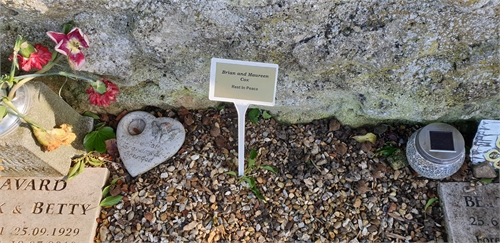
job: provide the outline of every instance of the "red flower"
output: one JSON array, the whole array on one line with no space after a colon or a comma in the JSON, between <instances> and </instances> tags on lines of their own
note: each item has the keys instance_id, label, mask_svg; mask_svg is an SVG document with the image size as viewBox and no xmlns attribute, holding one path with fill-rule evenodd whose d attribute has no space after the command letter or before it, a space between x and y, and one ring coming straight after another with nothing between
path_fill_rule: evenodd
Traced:
<instances>
[{"instance_id":1,"label":"red flower","mask_svg":"<svg viewBox=\"0 0 500 243\"><path fill-rule=\"evenodd\" d=\"M41 70L43 66L47 64L52 58L52 53L49 51L47 47L43 46L40 44L34 44L35 52L32 52L28 58L23 57L20 53L17 54L18 62L19 66L20 64L21 69L27 72L34 68L35 69ZM12 60L12 57L10 57L9 60Z\"/></svg>"},{"instance_id":2,"label":"red flower","mask_svg":"<svg viewBox=\"0 0 500 243\"><path fill-rule=\"evenodd\" d=\"M115 102L116 100L116 96L119 92L117 86L108 80L106 79L101 80L103 81L98 81L89 87L86 91L87 94L89 94L89 101L91 104L106 107L110 106L110 102ZM100 88L97 86L103 86L101 85L105 85L105 92L101 93L97 91ZM93 89L95 85L96 89Z\"/></svg>"},{"instance_id":3,"label":"red flower","mask_svg":"<svg viewBox=\"0 0 500 243\"><path fill-rule=\"evenodd\" d=\"M50 31L46 33L57 45L55 46L55 50L60 53L67 56L70 64L73 69L79 70L83 64L85 60L84 54L81 52L81 48L89 48L89 41L87 36L78 28L74 28L67 34Z\"/></svg>"}]
</instances>

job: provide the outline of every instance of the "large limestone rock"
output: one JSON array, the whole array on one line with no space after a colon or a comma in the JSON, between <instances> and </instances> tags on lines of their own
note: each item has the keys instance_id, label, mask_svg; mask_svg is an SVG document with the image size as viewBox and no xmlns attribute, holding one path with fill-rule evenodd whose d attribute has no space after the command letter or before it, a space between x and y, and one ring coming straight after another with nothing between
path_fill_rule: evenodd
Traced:
<instances>
[{"instance_id":1,"label":"large limestone rock","mask_svg":"<svg viewBox=\"0 0 500 243\"><path fill-rule=\"evenodd\" d=\"M73 19L88 35L91 41L83 71L115 80L122 90L118 103L105 110L116 114L122 109L136 109L146 106L201 108L216 105L208 100L210 61L212 57L273 63L280 64L276 107L268 108L278 119L289 122L304 122L333 115L345 124L356 126L388 120L404 120L422 122L438 120L443 121L500 117L500 56L499 49L500 4L498 0L356 1L323 0L305 1L208 0L192 1L129 0L119 1L16 0L2 1L0 15L2 70L7 71L9 63L6 59L17 34L53 46L44 35L47 30L59 30L62 23ZM105 111L87 106L84 86L71 82L70 88L63 94L70 104L79 110Z\"/></svg>"}]
</instances>

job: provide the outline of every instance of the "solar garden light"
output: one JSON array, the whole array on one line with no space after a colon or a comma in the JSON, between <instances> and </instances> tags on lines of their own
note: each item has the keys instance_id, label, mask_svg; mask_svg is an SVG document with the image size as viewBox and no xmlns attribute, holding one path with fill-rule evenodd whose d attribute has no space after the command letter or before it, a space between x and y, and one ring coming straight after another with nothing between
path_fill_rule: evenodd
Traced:
<instances>
[{"instance_id":1,"label":"solar garden light","mask_svg":"<svg viewBox=\"0 0 500 243\"><path fill-rule=\"evenodd\" d=\"M408 142L406 152L409 164L416 172L425 177L433 179L442 179L452 175L457 172L464 162L465 154L464 140L462 135L457 129L450 125L442 123L432 123L418 130L411 135Z\"/></svg>"}]
</instances>

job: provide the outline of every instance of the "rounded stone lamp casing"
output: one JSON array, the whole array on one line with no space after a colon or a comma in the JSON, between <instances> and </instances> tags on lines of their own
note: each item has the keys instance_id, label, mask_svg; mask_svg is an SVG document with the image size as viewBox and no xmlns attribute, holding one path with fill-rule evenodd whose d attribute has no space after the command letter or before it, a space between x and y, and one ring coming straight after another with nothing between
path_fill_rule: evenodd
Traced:
<instances>
[{"instance_id":1,"label":"rounded stone lamp casing","mask_svg":"<svg viewBox=\"0 0 500 243\"><path fill-rule=\"evenodd\" d=\"M414 170L422 176L432 179L442 179L452 175L458 171L464 162L465 156L465 149L463 137L457 129L450 125L442 123L433 123L421 128L411 135L408 141L406 152L409 164Z\"/></svg>"}]
</instances>

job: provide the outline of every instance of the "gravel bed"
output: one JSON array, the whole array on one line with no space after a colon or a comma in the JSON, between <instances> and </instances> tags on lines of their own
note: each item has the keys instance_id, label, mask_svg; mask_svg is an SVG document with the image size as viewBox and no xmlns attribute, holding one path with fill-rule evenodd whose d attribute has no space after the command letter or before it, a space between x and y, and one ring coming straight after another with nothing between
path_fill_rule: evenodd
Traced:
<instances>
[{"instance_id":1,"label":"gravel bed","mask_svg":"<svg viewBox=\"0 0 500 243\"><path fill-rule=\"evenodd\" d=\"M111 172L110 180L120 178L114 193L124 195L123 201L112 207L102 208L95 239L98 242L276 242L295 241L326 242L441 242L446 241L443 213L438 202L423 210L429 198L437 197L437 185L439 181L469 181L473 184L480 182L472 176L469 157L459 173L442 180L433 180L420 177L408 166L395 170L390 166L386 157L374 152L387 145L402 149L403 153L408 137L421 126L417 125L383 125L356 129L344 126L334 119L317 120L307 124L286 125L280 124L273 119L260 119L258 124L246 121L246 155L254 148L258 154L255 160L256 169L246 169L247 177L255 179L256 187L267 200L259 200L247 184L226 172L237 171L237 112L231 104L222 109L194 110L163 110L148 106L145 110L158 117L172 117L182 122L186 130L186 141L177 154L152 170L134 178L127 173L115 149L108 150L110 161L107 165ZM358 143L352 136L363 135L369 132L377 134L377 143ZM101 115L102 120L115 127L126 111L117 117L105 114ZM278 170L277 175L263 168L265 164Z\"/></svg>"}]
</instances>

